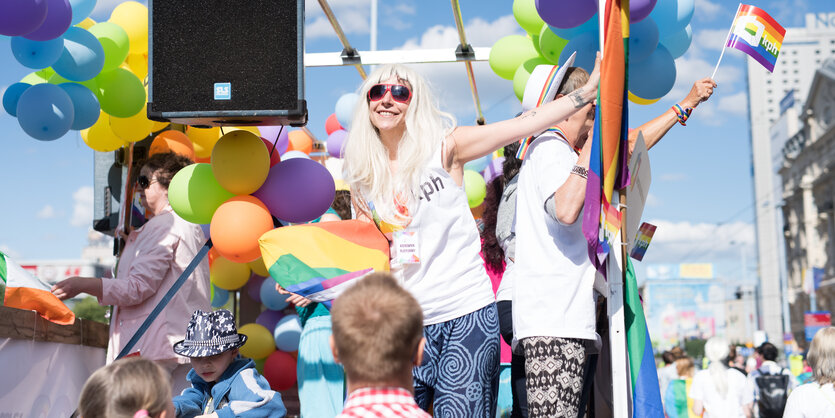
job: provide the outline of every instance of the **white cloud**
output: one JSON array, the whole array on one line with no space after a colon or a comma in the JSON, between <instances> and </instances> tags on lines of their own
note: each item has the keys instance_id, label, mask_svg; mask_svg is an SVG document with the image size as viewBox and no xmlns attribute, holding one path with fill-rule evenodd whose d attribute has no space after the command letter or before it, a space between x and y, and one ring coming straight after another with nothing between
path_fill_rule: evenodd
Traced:
<instances>
[{"instance_id":1,"label":"white cloud","mask_svg":"<svg viewBox=\"0 0 835 418\"><path fill-rule=\"evenodd\" d=\"M713 18L719 14L722 10L722 6L716 3L714 3L708 0L701 0L695 4L694 18L704 18L708 19Z\"/></svg>"},{"instance_id":2,"label":"white cloud","mask_svg":"<svg viewBox=\"0 0 835 418\"><path fill-rule=\"evenodd\" d=\"M704 49L720 51L723 47L728 35L728 29L709 29L697 30L694 34L691 44L691 48L695 45Z\"/></svg>"},{"instance_id":3,"label":"white cloud","mask_svg":"<svg viewBox=\"0 0 835 418\"><path fill-rule=\"evenodd\" d=\"M92 223L93 215L93 201L94 199L93 188L89 186L82 186L73 193L73 212L69 223L74 226L88 226Z\"/></svg>"},{"instance_id":4,"label":"white cloud","mask_svg":"<svg viewBox=\"0 0 835 418\"><path fill-rule=\"evenodd\" d=\"M703 223L677 222L662 220L650 220L649 222L657 227L643 263L675 263L704 262L717 263L726 262L735 263L739 261L743 252L752 258L749 263L755 263L752 256L755 244L753 223L737 222L719 225Z\"/></svg>"},{"instance_id":5,"label":"white cloud","mask_svg":"<svg viewBox=\"0 0 835 418\"><path fill-rule=\"evenodd\" d=\"M41 210L36 213L36 218L41 219L53 219L59 216L58 210L57 212L54 207L48 204L41 209Z\"/></svg>"},{"instance_id":6,"label":"white cloud","mask_svg":"<svg viewBox=\"0 0 835 418\"><path fill-rule=\"evenodd\" d=\"M660 199L655 195L653 193L649 193L646 198L645 207L657 207L661 205L662 203Z\"/></svg>"},{"instance_id":7,"label":"white cloud","mask_svg":"<svg viewBox=\"0 0 835 418\"><path fill-rule=\"evenodd\" d=\"M17 251L13 249L8 245L4 244L0 244L0 252L2 252L8 256L13 259L19 260L22 258L22 254Z\"/></svg>"},{"instance_id":8,"label":"white cloud","mask_svg":"<svg viewBox=\"0 0 835 418\"><path fill-rule=\"evenodd\" d=\"M728 96L720 97L716 107L725 114L740 115L747 115L748 99L747 94L741 90L740 92Z\"/></svg>"},{"instance_id":9,"label":"white cloud","mask_svg":"<svg viewBox=\"0 0 835 418\"><path fill-rule=\"evenodd\" d=\"M345 35L358 34L368 34L370 29L370 0L330 0L328 4ZM314 0L305 0L305 39L326 38L336 38L336 33L324 13L318 1Z\"/></svg>"}]
</instances>

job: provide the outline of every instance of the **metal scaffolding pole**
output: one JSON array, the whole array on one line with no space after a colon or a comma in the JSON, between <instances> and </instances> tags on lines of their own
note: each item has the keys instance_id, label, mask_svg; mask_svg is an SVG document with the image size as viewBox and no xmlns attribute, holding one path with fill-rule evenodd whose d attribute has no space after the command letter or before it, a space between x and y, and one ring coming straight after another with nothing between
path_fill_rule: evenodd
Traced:
<instances>
[{"instance_id":1,"label":"metal scaffolding pole","mask_svg":"<svg viewBox=\"0 0 835 418\"><path fill-rule=\"evenodd\" d=\"M467 43L459 1L457 0L451 0L452 7L456 25L459 36L459 45L455 55L471 57L475 55L472 47ZM466 69L475 107L477 119L476 120L477 124L481 125L485 124L485 122L481 107L472 67L471 60L464 60L464 64Z\"/></svg>"}]
</instances>

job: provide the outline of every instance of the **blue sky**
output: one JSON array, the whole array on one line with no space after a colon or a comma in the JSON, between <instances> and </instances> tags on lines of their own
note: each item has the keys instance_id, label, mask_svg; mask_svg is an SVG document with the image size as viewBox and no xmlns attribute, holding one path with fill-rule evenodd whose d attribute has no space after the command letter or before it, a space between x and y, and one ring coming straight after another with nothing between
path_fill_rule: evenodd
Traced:
<instances>
[{"instance_id":1,"label":"blue sky","mask_svg":"<svg viewBox=\"0 0 835 418\"><path fill-rule=\"evenodd\" d=\"M743 53L727 51L715 79L720 84L712 99L698 108L685 127L676 126L651 153L653 182L643 218L659 227L643 263L715 262L719 276L753 278L756 271L754 244L752 187L744 61ZM93 153L74 130L56 141L40 142L25 135L14 118L0 110L0 182L3 197L0 207L0 249L16 257L27 259L77 259L86 241L92 218ZM635 127L662 112L686 94L694 80L711 74L738 3L730 1L698 0L691 24L694 35L690 50L676 61L677 81L672 91L656 104L645 106L630 104L630 126ZM379 26L378 49L454 48L459 42L449 1L379 1ZM319 139L326 138L324 123L339 97L356 89L362 80L353 67L307 68L306 89L310 118L308 126ZM502 36L524 33L513 17L510 0L460 0L468 41L475 47L489 47ZM444 108L455 114L461 124L474 124L475 114L463 63L415 65L431 82ZM521 107L512 92L512 83L495 75L486 62L474 63L475 76L486 121L493 122L515 115ZM333 0L329 2L352 45L359 50L369 50L369 0ZM306 52L337 52L343 49L315 0L306 0ZM789 2L774 0L755 2L786 27L803 27L805 12L835 11L823 1L806 0ZM9 38L0 36L0 92L30 72L11 57ZM91 18L104 22L119 1L99 0ZM747 259L747 268L743 271L741 259Z\"/></svg>"}]
</instances>

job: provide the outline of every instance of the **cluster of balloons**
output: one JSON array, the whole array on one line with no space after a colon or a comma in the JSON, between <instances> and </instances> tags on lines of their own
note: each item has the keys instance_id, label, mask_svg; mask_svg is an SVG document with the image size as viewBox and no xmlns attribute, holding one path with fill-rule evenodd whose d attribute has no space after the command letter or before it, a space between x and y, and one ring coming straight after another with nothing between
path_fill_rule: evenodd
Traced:
<instances>
[{"instance_id":1,"label":"cluster of balloons","mask_svg":"<svg viewBox=\"0 0 835 418\"><path fill-rule=\"evenodd\" d=\"M514 94L521 100L530 74L537 65L562 65L572 53L577 52L574 65L592 71L596 52L600 50L598 0L513 0L513 14L520 26L527 32L527 36L511 35L500 39L493 45L489 58L489 63L494 72L501 77L513 81ZM629 99L636 104L652 104L668 93L675 83L676 75L675 59L683 55L689 47L692 39L692 31L689 24L694 11L694 0L634 0L630 2L629 65Z\"/></svg>"},{"instance_id":2,"label":"cluster of balloons","mask_svg":"<svg viewBox=\"0 0 835 418\"><path fill-rule=\"evenodd\" d=\"M13 55L21 65L37 70L7 88L3 96L3 107L11 116L16 116L23 131L35 139L46 141L55 140L71 130L82 131L82 137L91 148L100 151L113 151L128 142L140 140L166 126L150 121L145 117L146 91L142 81L147 74L148 24L148 7L134 1L121 2L113 11L108 21L97 23L88 17L95 6L97 0L16 0L0 2L0 34L10 36Z\"/></svg>"},{"instance_id":3,"label":"cluster of balloons","mask_svg":"<svg viewBox=\"0 0 835 418\"><path fill-rule=\"evenodd\" d=\"M330 156L336 158L342 158L342 152L347 138L354 109L359 100L358 94L354 93L345 93L336 101L335 110L326 120L325 125L325 129L328 136L326 143L327 151Z\"/></svg>"}]
</instances>

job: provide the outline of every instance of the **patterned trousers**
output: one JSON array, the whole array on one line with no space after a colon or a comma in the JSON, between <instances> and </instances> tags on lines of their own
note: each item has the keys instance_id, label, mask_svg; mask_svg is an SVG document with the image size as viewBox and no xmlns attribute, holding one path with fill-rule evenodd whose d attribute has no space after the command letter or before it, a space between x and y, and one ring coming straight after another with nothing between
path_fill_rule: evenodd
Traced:
<instances>
[{"instance_id":1,"label":"patterned trousers","mask_svg":"<svg viewBox=\"0 0 835 418\"><path fill-rule=\"evenodd\" d=\"M522 339L521 343L525 353L525 366L528 412L528 416L532 418L541 417L577 417L583 385L583 379L586 356L583 340L579 339L550 337L530 337Z\"/></svg>"}]
</instances>

